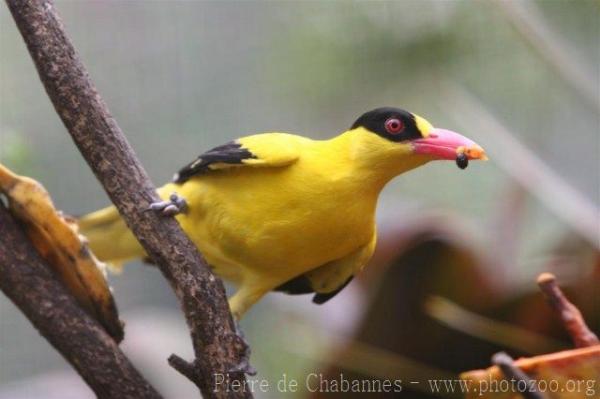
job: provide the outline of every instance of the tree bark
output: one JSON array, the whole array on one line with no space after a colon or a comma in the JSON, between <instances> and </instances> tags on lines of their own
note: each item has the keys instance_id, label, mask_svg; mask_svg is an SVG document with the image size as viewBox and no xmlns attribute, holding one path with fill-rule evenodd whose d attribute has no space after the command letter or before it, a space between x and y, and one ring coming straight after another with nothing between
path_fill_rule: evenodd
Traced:
<instances>
[{"instance_id":1,"label":"tree bark","mask_svg":"<svg viewBox=\"0 0 600 399\"><path fill-rule=\"evenodd\" d=\"M116 343L94 319L81 309L75 300L65 289L35 250L24 233L0 201L0 281L0 288L25 315L39 331L77 371L99 398L143 398L158 399L162 397L138 372L121 351Z\"/></svg>"},{"instance_id":2,"label":"tree bark","mask_svg":"<svg viewBox=\"0 0 600 399\"><path fill-rule=\"evenodd\" d=\"M227 389L228 385L218 383L225 374L233 384L247 386L244 373L227 373L238 365L246 347L244 342L237 336L221 281L213 275L202 257L174 219L163 217L147 210L150 204L159 200L155 188L127 140L95 88L65 31L51 0L5 0L24 39L46 91L56 110L80 151L129 227L172 286L182 306L190 331L196 359L190 363L185 375L193 380L206 398L225 398L252 397L247 390L233 392Z\"/></svg>"}]
</instances>

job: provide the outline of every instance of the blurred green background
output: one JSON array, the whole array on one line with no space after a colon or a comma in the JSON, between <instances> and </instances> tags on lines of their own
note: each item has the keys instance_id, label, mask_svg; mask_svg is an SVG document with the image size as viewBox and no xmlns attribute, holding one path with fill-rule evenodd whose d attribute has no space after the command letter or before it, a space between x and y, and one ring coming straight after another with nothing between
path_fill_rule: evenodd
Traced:
<instances>
[{"instance_id":1,"label":"blurred green background","mask_svg":"<svg viewBox=\"0 0 600 399\"><path fill-rule=\"evenodd\" d=\"M553 258L564 241L580 243L562 266L563 280L577 282L599 274L590 260L599 248L600 158L600 3L596 1L402 1L387 2L125 1L57 1L57 6L73 41L105 101L156 183L166 182L178 168L209 148L243 135L267 131L287 131L315 138L328 138L348 128L361 113L379 106L399 106L424 116L436 126L456 130L482 144L492 160L473 163L463 172L452 163L433 163L394 180L382 194L378 214L382 242L393 247L403 226L422 226L422 218L442 214L454 238L482 259L476 267L492 276L506 298L534 289L533 279ZM19 173L37 178L50 191L58 208L76 216L109 204L106 196L74 146L49 101L5 4L0 6L0 161ZM326 306L312 306L308 296L291 298L272 293L248 314L242 324L253 349L252 362L261 377L276 383L284 373L303 381L307 373L324 371L340 342L352 336L379 285L356 283ZM119 276L110 276L117 301L127 326L124 348L138 366L167 397L195 397L195 389L164 361L171 352L192 355L187 331L172 292L156 269L133 263ZM92 393L4 295L0 299L0 398L92 398ZM307 396L303 389L298 393L258 392L257 397ZM448 287L461 282L446 280Z\"/></svg>"}]
</instances>

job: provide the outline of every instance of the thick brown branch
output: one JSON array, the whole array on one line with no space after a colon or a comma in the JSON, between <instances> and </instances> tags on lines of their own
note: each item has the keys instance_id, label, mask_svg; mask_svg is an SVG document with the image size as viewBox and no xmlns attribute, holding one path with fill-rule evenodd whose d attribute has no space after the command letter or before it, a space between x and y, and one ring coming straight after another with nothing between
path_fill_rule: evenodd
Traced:
<instances>
[{"instance_id":1,"label":"thick brown branch","mask_svg":"<svg viewBox=\"0 0 600 399\"><path fill-rule=\"evenodd\" d=\"M114 341L97 322L87 315L53 275L50 269L37 253L15 221L0 202L0 282L0 288L28 318L40 332L71 364L100 398L161 398L160 394L151 387L131 364Z\"/></svg>"},{"instance_id":2,"label":"thick brown branch","mask_svg":"<svg viewBox=\"0 0 600 399\"><path fill-rule=\"evenodd\" d=\"M191 241L187 238L174 219L161 217L152 212L146 212L150 204L158 200L155 188L119 127L96 90L65 31L51 0L6 0L12 14L29 50L46 90L55 108L79 149L128 225L153 260L159 267L174 289L180 301L190 329L195 353L195 382L206 397L232 397L249 396L249 393L213 392L218 374L222 375L235 367L245 349L239 344L240 340L231 339L235 331L221 281L214 277ZM238 373L228 378L245 384L245 375Z\"/></svg>"},{"instance_id":3,"label":"thick brown branch","mask_svg":"<svg viewBox=\"0 0 600 399\"><path fill-rule=\"evenodd\" d=\"M598 338L588 327L579 309L566 298L559 286L554 275L550 273L543 273L538 276L537 283L550 305L559 316L562 322L572 339L576 347L585 347L600 344Z\"/></svg>"}]
</instances>

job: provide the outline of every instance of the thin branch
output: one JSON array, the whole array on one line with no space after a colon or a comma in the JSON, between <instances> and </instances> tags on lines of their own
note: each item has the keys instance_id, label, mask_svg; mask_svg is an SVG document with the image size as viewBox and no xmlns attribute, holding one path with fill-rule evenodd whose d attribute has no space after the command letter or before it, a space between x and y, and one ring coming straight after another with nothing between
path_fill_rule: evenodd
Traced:
<instances>
[{"instance_id":1,"label":"thin branch","mask_svg":"<svg viewBox=\"0 0 600 399\"><path fill-rule=\"evenodd\" d=\"M538 285L552 308L559 316L562 322L572 339L576 347L581 348L600 344L598 338L588 327L579 309L566 298L559 286L554 275L550 273L541 273L537 280Z\"/></svg>"},{"instance_id":2,"label":"thin branch","mask_svg":"<svg viewBox=\"0 0 600 399\"><path fill-rule=\"evenodd\" d=\"M168 363L175 369L180 373L188 378L193 381L195 372L194 369L194 365L186 361L180 357L174 354L172 354L168 359Z\"/></svg>"},{"instance_id":3,"label":"thin branch","mask_svg":"<svg viewBox=\"0 0 600 399\"><path fill-rule=\"evenodd\" d=\"M502 371L507 380L515 380L517 383L518 392L526 399L544 399L547 397L537 390L534 381L523 371L519 367L515 365L514 360L509 355L504 352L498 352L492 358L492 363L498 366Z\"/></svg>"},{"instance_id":4,"label":"thin branch","mask_svg":"<svg viewBox=\"0 0 600 399\"><path fill-rule=\"evenodd\" d=\"M489 318L470 311L445 298L438 296L430 296L424 304L425 312L431 317L453 329L483 340L512 348L525 353L547 353L565 349L562 343L519 326Z\"/></svg>"},{"instance_id":5,"label":"thin branch","mask_svg":"<svg viewBox=\"0 0 600 399\"><path fill-rule=\"evenodd\" d=\"M20 227L0 202L0 281L0 288L34 325L39 331L77 371L99 398L161 398L161 396L138 372L121 351L116 343L97 322L81 309L74 299L54 276L51 270L37 253Z\"/></svg>"},{"instance_id":6,"label":"thin branch","mask_svg":"<svg viewBox=\"0 0 600 399\"><path fill-rule=\"evenodd\" d=\"M216 382L219 377L236 367L246 349L244 342L237 338L234 323L229 310L222 282L213 276L206 263L174 219L159 216L154 212L144 212L152 203L159 200L155 188L127 140L95 88L65 31L51 0L5 0L22 35L50 99L78 148L126 222L148 254L159 267L173 288L182 306L191 334L195 355L193 375L189 375L206 398L239 397L251 397L250 392L228 392ZM245 386L246 381L243 373L228 374L228 381Z\"/></svg>"}]
</instances>

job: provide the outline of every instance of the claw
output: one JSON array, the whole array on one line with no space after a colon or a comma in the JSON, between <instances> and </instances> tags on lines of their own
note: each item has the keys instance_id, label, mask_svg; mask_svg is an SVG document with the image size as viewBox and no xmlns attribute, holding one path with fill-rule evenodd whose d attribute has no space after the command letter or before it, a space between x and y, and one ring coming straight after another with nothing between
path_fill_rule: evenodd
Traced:
<instances>
[{"instance_id":1,"label":"claw","mask_svg":"<svg viewBox=\"0 0 600 399\"><path fill-rule=\"evenodd\" d=\"M252 376L256 375L257 373L256 369L250 364L250 357L251 351L250 347L248 343L245 339L244 335L240 327L238 322L236 320L235 324L236 328L236 332L235 337L243 348L239 363L231 369L230 368L229 373L243 373Z\"/></svg>"},{"instance_id":2,"label":"claw","mask_svg":"<svg viewBox=\"0 0 600 399\"><path fill-rule=\"evenodd\" d=\"M164 216L173 216L179 214L183 212L187 209L187 202L181 197L176 193L170 194L169 201L163 201L152 203L148 209L149 210L160 212Z\"/></svg>"}]
</instances>

